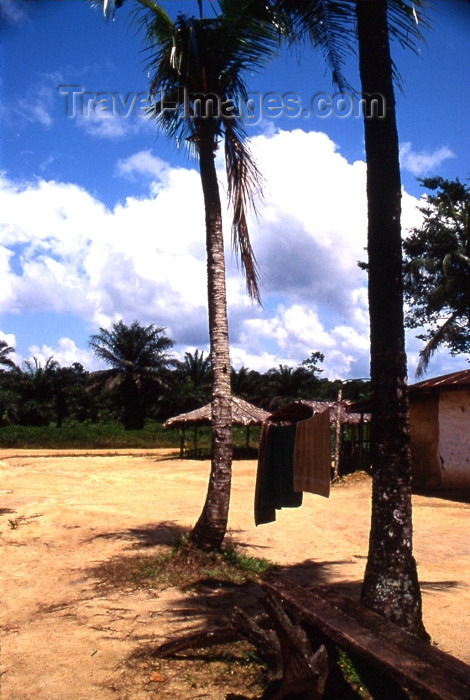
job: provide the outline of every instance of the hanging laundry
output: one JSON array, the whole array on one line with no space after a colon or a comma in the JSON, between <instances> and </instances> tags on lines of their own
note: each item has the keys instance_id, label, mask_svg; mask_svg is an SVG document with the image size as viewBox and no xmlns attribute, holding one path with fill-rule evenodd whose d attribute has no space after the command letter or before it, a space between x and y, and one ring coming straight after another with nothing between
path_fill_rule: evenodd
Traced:
<instances>
[{"instance_id":1,"label":"hanging laundry","mask_svg":"<svg viewBox=\"0 0 470 700\"><path fill-rule=\"evenodd\" d=\"M255 521L256 525L268 523L276 519L276 510L286 507L299 507L302 503L302 493L294 491L293 484L293 464L296 428L296 424L280 425L272 423L266 423L262 430L255 497Z\"/></svg>"},{"instance_id":2,"label":"hanging laundry","mask_svg":"<svg viewBox=\"0 0 470 700\"><path fill-rule=\"evenodd\" d=\"M329 408L308 418L300 421L296 425L296 431L293 462L293 487L295 491L308 492L326 497L330 495L331 469L331 445L330 422L330 413Z\"/></svg>"},{"instance_id":3,"label":"hanging laundry","mask_svg":"<svg viewBox=\"0 0 470 700\"><path fill-rule=\"evenodd\" d=\"M266 503L263 498L264 490L269 490L266 481L265 471L266 455L268 440L268 436L271 425L266 422L262 425L260 439L258 463L256 480L255 493L254 516L256 525L272 522L276 520L275 507Z\"/></svg>"},{"instance_id":4,"label":"hanging laundry","mask_svg":"<svg viewBox=\"0 0 470 700\"><path fill-rule=\"evenodd\" d=\"M328 408L316 413L311 405L298 401L286 406L271 415L263 425L261 433L255 496L255 525L276 521L276 510L286 507L297 507L302 504L303 492L309 492L328 497L330 492L331 468L331 452L330 413Z\"/></svg>"}]
</instances>

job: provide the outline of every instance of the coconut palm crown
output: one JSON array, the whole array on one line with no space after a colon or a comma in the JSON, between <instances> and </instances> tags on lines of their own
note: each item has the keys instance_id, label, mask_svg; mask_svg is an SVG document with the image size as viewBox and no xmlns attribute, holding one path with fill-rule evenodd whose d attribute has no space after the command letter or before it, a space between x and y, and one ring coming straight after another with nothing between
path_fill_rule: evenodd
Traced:
<instances>
[{"instance_id":1,"label":"coconut palm crown","mask_svg":"<svg viewBox=\"0 0 470 700\"><path fill-rule=\"evenodd\" d=\"M224 146L228 198L232 208L232 240L235 250L239 253L250 296L260 302L259 275L248 232L247 209L254 204L255 195L261 195L262 178L247 144L244 122L249 98L245 80L247 70L251 71L272 56L278 42L276 29L247 13L229 11L235 3L225 1L227 14L211 18L197 18L179 13L174 23L159 5L152 3L152 9L144 18L147 38L153 52L150 64L152 78L150 92L154 99L151 114L166 134L180 146L185 145L193 155L198 156L201 148L211 148L214 153L222 140ZM238 4L252 5L259 0L238 0Z\"/></svg>"}]
</instances>

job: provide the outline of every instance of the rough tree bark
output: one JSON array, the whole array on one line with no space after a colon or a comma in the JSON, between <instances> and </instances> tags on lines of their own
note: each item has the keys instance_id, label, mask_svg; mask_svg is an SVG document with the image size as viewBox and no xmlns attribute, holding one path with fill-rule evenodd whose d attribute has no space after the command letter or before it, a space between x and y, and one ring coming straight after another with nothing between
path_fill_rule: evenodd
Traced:
<instances>
[{"instance_id":1,"label":"rough tree bark","mask_svg":"<svg viewBox=\"0 0 470 700\"><path fill-rule=\"evenodd\" d=\"M212 449L211 470L205 503L201 514L191 533L191 539L200 549L220 549L226 532L230 499L232 466L232 433L230 367L224 248L221 207L215 162L216 137L211 133L203 135L199 142L200 173L204 199L206 227L206 238L208 281L208 300L210 347L213 383L212 392Z\"/></svg>"},{"instance_id":2,"label":"rough tree bark","mask_svg":"<svg viewBox=\"0 0 470 700\"><path fill-rule=\"evenodd\" d=\"M364 95L380 93L385 100L385 116L364 117L367 172L369 294L372 399L371 414L373 482L371 527L368 557L362 591L362 603L371 609L421 637L427 637L422 620L421 595L412 547L411 471L407 386L407 369L404 338L401 243L401 187L394 90L387 15L387 0L356 0L356 10L361 84Z\"/></svg>"}]
</instances>

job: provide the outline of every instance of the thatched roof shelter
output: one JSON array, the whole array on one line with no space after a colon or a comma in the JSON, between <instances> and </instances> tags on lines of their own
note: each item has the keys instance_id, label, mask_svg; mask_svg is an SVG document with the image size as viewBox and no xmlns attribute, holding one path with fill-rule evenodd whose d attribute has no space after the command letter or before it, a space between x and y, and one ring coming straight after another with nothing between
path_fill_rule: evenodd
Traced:
<instances>
[{"instance_id":1,"label":"thatched roof shelter","mask_svg":"<svg viewBox=\"0 0 470 700\"><path fill-rule=\"evenodd\" d=\"M255 406L240 398L232 396L232 423L238 425L249 426L256 425L260 425L265 421L269 414L268 412ZM187 413L180 414L167 420L163 425L164 428L175 428L191 426L211 425L211 403Z\"/></svg>"},{"instance_id":2,"label":"thatched roof shelter","mask_svg":"<svg viewBox=\"0 0 470 700\"><path fill-rule=\"evenodd\" d=\"M188 427L195 427L195 434L194 449L196 453L197 430L197 426L211 425L211 405L210 403L192 411L169 418L163 425L164 428L178 428L182 430L182 439L180 449L181 455L184 448L184 430ZM240 398L232 396L232 424L245 426L247 429L247 447L249 443L249 430L250 426L261 425L269 415L268 412L255 406Z\"/></svg>"},{"instance_id":3,"label":"thatched roof shelter","mask_svg":"<svg viewBox=\"0 0 470 700\"><path fill-rule=\"evenodd\" d=\"M339 422L342 424L349 424L370 423L370 414L350 411L350 404L345 401L336 402L334 401L317 401L301 399L292 403L311 407L316 412L320 412L329 409L330 423L336 423L339 416Z\"/></svg>"}]
</instances>

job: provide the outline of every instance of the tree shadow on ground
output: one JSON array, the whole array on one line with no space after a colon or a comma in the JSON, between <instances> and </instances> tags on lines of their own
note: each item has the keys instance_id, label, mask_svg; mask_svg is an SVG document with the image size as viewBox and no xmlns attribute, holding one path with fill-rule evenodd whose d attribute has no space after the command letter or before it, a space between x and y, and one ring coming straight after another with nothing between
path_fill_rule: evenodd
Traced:
<instances>
[{"instance_id":1,"label":"tree shadow on ground","mask_svg":"<svg viewBox=\"0 0 470 700\"><path fill-rule=\"evenodd\" d=\"M132 549L146 547L150 548L161 545L166 545L171 546L187 532L187 528L185 528L173 521L163 521L156 524L150 523L137 528L129 528L115 531L103 532L94 535L86 540L87 543L100 539L123 540L129 542Z\"/></svg>"},{"instance_id":2,"label":"tree shadow on ground","mask_svg":"<svg viewBox=\"0 0 470 700\"><path fill-rule=\"evenodd\" d=\"M443 501L450 501L458 503L470 503L470 488L467 488L455 490L430 490L417 488L413 490L413 494L416 495ZM445 508L445 502L441 505ZM438 504L432 503L433 507Z\"/></svg>"},{"instance_id":3,"label":"tree shadow on ground","mask_svg":"<svg viewBox=\"0 0 470 700\"><path fill-rule=\"evenodd\" d=\"M181 601L181 610L173 609L172 614L176 619L194 614L199 619L206 614L208 623L223 610L229 617L235 605L247 606L248 602L254 603L260 592L259 584L253 580L242 584L227 583L216 578L202 576L195 584L191 584L190 607L187 601ZM348 567L354 563L349 559L317 561L313 559L306 559L295 564L282 566L274 564L268 576L268 580L280 580L287 579L291 582L307 589L312 588L327 587L356 601L360 599L362 580L345 580L337 581L338 567ZM163 521L158 523L149 523L138 527L100 533L88 539L87 543L98 539L113 539L129 542L128 549L132 550L145 548L151 550L155 547L163 546L172 547L189 531L174 521ZM458 587L459 581L448 580L444 581L420 581L422 592L434 593ZM252 545L236 538L241 535L241 531L232 531L226 540L239 551L248 548L253 549ZM265 547L261 545L256 547L263 557Z\"/></svg>"},{"instance_id":4,"label":"tree shadow on ground","mask_svg":"<svg viewBox=\"0 0 470 700\"><path fill-rule=\"evenodd\" d=\"M261 602L264 595L260 580L249 579L242 583L227 582L202 568L196 579L186 586L179 586L184 594L172 599L170 608L164 612L168 624L165 640L174 640L194 631L220 630L229 627L235 608L241 608L252 620L264 614L264 608ZM332 590L356 601L360 599L362 580L348 579L348 569L353 563L352 559L338 560L320 560L306 559L293 565L274 566L262 580L275 581L287 580L306 589L321 588ZM204 672L198 667L209 661L227 666L232 647L227 644L227 651L189 649L182 654L178 653L158 666L158 648L163 641L161 636L156 635L138 646L125 662L129 668L161 669L168 668L174 669L173 673L200 673L204 683ZM138 527L97 534L92 539L104 538L126 541L129 545L127 550L146 549L145 557L159 554L158 546L171 546L188 531L172 521L163 521L159 523L149 523ZM421 581L421 589L430 595L458 586L458 581ZM238 552L252 546L242 540L243 531L232 532L230 538ZM235 694L226 694L225 699L238 700L263 696L237 694L247 688L240 676L240 682ZM118 568L127 566L131 561L144 556L134 553L122 554L115 560ZM93 573L100 586L99 567ZM240 659L235 659L236 673L241 672L239 667ZM115 587L119 589L119 574L117 574ZM157 578L152 586L159 587ZM343 580L337 581L339 571ZM355 692L348 697L358 698ZM106 573L106 562L101 570ZM340 696L327 695L337 700ZM264 546L258 548L263 554ZM140 587L138 578L136 588Z\"/></svg>"}]
</instances>

